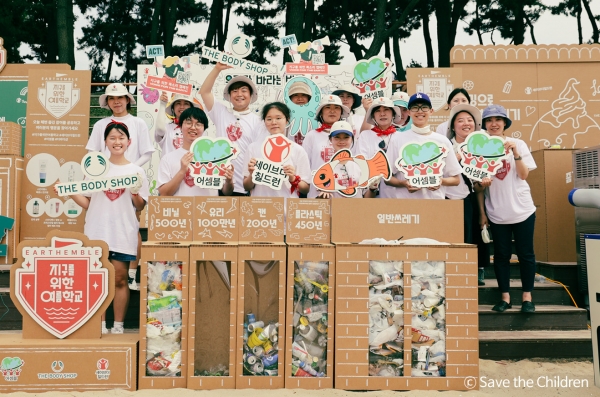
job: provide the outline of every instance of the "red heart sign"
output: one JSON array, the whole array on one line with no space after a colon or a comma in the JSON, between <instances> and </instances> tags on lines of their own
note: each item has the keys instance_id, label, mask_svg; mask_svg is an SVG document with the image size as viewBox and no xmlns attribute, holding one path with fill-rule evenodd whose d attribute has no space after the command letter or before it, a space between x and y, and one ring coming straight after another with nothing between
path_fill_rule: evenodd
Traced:
<instances>
[{"instance_id":1,"label":"red heart sign","mask_svg":"<svg viewBox=\"0 0 600 397\"><path fill-rule=\"evenodd\" d=\"M24 260L21 268L16 270L15 293L19 301L33 320L53 335L62 339L73 333L87 322L102 305L109 293L108 281L109 275L108 269L104 268L101 261L102 247L84 247L81 240L53 237L51 247L23 247Z\"/></svg>"}]
</instances>

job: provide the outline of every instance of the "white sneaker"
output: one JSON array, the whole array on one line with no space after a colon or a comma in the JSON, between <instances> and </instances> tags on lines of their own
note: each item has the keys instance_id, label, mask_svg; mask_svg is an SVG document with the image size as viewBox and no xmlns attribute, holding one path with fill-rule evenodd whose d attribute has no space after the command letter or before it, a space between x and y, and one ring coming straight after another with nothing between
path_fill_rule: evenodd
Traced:
<instances>
[{"instance_id":1,"label":"white sneaker","mask_svg":"<svg viewBox=\"0 0 600 397\"><path fill-rule=\"evenodd\" d=\"M101 332L103 334L108 334L109 332L109 331L106 327L102 327Z\"/></svg>"},{"instance_id":2,"label":"white sneaker","mask_svg":"<svg viewBox=\"0 0 600 397\"><path fill-rule=\"evenodd\" d=\"M122 327L112 327L110 331L111 334L123 334L124 332L124 328Z\"/></svg>"},{"instance_id":3,"label":"white sneaker","mask_svg":"<svg viewBox=\"0 0 600 397\"><path fill-rule=\"evenodd\" d=\"M140 287L137 283L134 278L128 278L128 285L130 290L139 291L140 289Z\"/></svg>"}]
</instances>

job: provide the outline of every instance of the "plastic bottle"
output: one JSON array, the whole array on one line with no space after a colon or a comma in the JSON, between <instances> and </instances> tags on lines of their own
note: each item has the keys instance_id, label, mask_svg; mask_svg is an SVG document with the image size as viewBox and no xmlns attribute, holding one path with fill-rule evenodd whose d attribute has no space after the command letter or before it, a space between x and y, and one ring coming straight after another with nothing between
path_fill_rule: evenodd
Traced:
<instances>
[{"instance_id":1,"label":"plastic bottle","mask_svg":"<svg viewBox=\"0 0 600 397\"><path fill-rule=\"evenodd\" d=\"M312 361L312 357L305 348L295 341L292 345L292 355L301 361Z\"/></svg>"},{"instance_id":2,"label":"plastic bottle","mask_svg":"<svg viewBox=\"0 0 600 397\"><path fill-rule=\"evenodd\" d=\"M292 376L301 377L311 377L311 375L305 371L299 368L297 365L293 364L292 365Z\"/></svg>"},{"instance_id":3,"label":"plastic bottle","mask_svg":"<svg viewBox=\"0 0 600 397\"><path fill-rule=\"evenodd\" d=\"M270 340L270 339L273 335L277 335L277 329L279 325L278 323L270 323L270 324L263 328L259 334L258 333L258 338L263 341L265 341Z\"/></svg>"},{"instance_id":4,"label":"plastic bottle","mask_svg":"<svg viewBox=\"0 0 600 397\"><path fill-rule=\"evenodd\" d=\"M321 304L319 305L315 305L310 308L304 310L304 314L308 314L320 312L327 312L327 305L325 304Z\"/></svg>"},{"instance_id":5,"label":"plastic bottle","mask_svg":"<svg viewBox=\"0 0 600 397\"><path fill-rule=\"evenodd\" d=\"M39 215L39 204L36 199L36 201L34 201L33 208L33 215Z\"/></svg>"},{"instance_id":6,"label":"plastic bottle","mask_svg":"<svg viewBox=\"0 0 600 397\"><path fill-rule=\"evenodd\" d=\"M299 333L307 340L311 342L315 340L319 335L318 331L313 327L309 324L310 325L300 325L299 328Z\"/></svg>"},{"instance_id":7,"label":"plastic bottle","mask_svg":"<svg viewBox=\"0 0 600 397\"><path fill-rule=\"evenodd\" d=\"M324 376L323 374L318 372L313 368L309 365L308 365L304 362L301 361L299 364L299 368L303 369L305 371L311 375L316 377L320 377Z\"/></svg>"}]
</instances>

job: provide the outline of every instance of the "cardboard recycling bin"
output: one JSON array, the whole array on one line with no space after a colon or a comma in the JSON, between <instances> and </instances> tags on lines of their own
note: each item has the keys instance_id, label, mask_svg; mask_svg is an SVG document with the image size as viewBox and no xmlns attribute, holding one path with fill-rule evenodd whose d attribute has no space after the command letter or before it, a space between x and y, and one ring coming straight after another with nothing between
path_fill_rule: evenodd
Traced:
<instances>
[{"instance_id":1,"label":"cardboard recycling bin","mask_svg":"<svg viewBox=\"0 0 600 397\"><path fill-rule=\"evenodd\" d=\"M147 208L148 228L148 241L175 241L179 242L186 241L192 241L192 229L193 231L192 217L194 197L174 196L150 196Z\"/></svg>"},{"instance_id":2,"label":"cardboard recycling bin","mask_svg":"<svg viewBox=\"0 0 600 397\"><path fill-rule=\"evenodd\" d=\"M156 388L160 389L177 388L185 388L187 383L188 287L189 261L189 243L181 242L147 242L142 245L140 299L140 336L138 377L138 389Z\"/></svg>"}]
</instances>

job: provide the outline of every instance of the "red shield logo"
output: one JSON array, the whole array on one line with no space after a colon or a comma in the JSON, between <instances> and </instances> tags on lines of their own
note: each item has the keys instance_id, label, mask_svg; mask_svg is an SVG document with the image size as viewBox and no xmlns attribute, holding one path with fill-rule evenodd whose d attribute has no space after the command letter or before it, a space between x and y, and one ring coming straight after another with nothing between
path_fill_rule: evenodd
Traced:
<instances>
[{"instance_id":1,"label":"red shield logo","mask_svg":"<svg viewBox=\"0 0 600 397\"><path fill-rule=\"evenodd\" d=\"M64 338L73 333L88 321L101 306L107 297L109 291L108 282L109 274L108 269L104 268L101 261L102 247L84 247L81 240L53 237L50 247L23 247L23 267L16 270L15 295L27 312L39 325L58 338Z\"/></svg>"}]
</instances>

